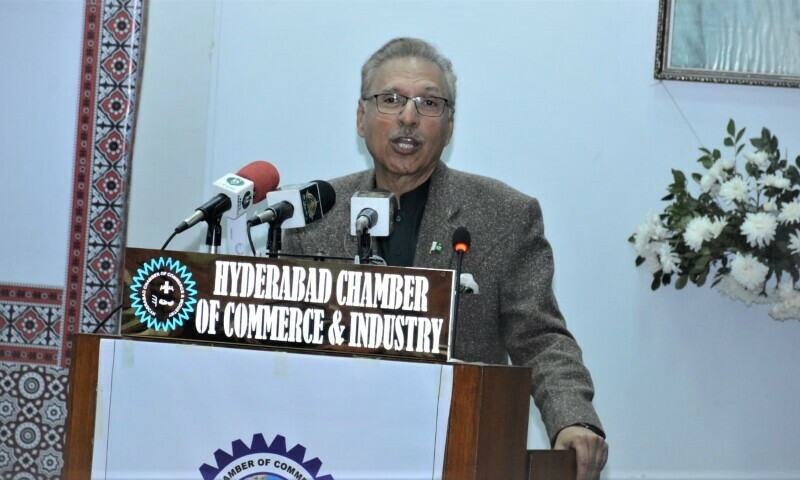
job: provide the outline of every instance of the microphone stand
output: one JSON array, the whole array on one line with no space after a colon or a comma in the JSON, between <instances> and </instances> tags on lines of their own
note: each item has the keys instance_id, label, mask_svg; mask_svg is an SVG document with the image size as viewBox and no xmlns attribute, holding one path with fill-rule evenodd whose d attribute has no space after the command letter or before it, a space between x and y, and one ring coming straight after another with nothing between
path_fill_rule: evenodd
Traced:
<instances>
[{"instance_id":1,"label":"microphone stand","mask_svg":"<svg viewBox=\"0 0 800 480\"><path fill-rule=\"evenodd\" d=\"M455 276L456 274L455 283L455 289L453 305L453 317L451 327L451 340L450 344L452 347L454 353L457 337L457 322L458 314L461 283L460 279L462 268L463 257L465 252L458 250L457 252L457 262Z\"/></svg>"},{"instance_id":2,"label":"microphone stand","mask_svg":"<svg viewBox=\"0 0 800 480\"><path fill-rule=\"evenodd\" d=\"M274 252L276 259L282 249L282 225L284 218L273 222L269 222L269 229L267 243L267 257L272 257Z\"/></svg>"},{"instance_id":3,"label":"microphone stand","mask_svg":"<svg viewBox=\"0 0 800 480\"><path fill-rule=\"evenodd\" d=\"M205 243L209 248L209 253L216 255L218 248L221 244L222 231L221 226L221 215L215 215L206 220L207 226L207 231Z\"/></svg>"},{"instance_id":4,"label":"microphone stand","mask_svg":"<svg viewBox=\"0 0 800 480\"><path fill-rule=\"evenodd\" d=\"M358 236L358 255L356 258L356 263L362 263L366 264L369 263L369 260L372 255L371 246L372 241L371 236L368 229L364 229Z\"/></svg>"}]
</instances>

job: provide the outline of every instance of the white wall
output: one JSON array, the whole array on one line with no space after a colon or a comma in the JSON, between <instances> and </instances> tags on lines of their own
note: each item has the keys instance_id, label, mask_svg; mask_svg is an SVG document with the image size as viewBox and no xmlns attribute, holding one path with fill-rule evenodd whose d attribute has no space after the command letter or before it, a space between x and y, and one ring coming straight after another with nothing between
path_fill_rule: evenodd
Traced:
<instances>
[{"instance_id":1,"label":"white wall","mask_svg":"<svg viewBox=\"0 0 800 480\"><path fill-rule=\"evenodd\" d=\"M0 213L0 283L59 286L65 283L67 260L67 243L70 237L69 226L78 106L83 5L78 1L40 1L2 0L0 4L0 56L5 66L0 79L0 175L3 185L0 195L4 207Z\"/></svg>"},{"instance_id":2,"label":"white wall","mask_svg":"<svg viewBox=\"0 0 800 480\"><path fill-rule=\"evenodd\" d=\"M127 237L127 245L160 248L177 224L202 203L202 187L206 182L206 145L211 63L213 42L215 4L213 0L169 1L156 0L148 3L145 55L133 155ZM171 249L196 251L204 238L187 234L175 238L170 244Z\"/></svg>"},{"instance_id":3,"label":"white wall","mask_svg":"<svg viewBox=\"0 0 800 480\"><path fill-rule=\"evenodd\" d=\"M203 1L201 20L185 22L186 2L152 0L144 88L136 150L129 237L130 246L159 247L176 223L202 202L212 180L253 160L266 159L277 165L285 184L342 175L369 165L354 126L360 64L382 43L397 35L421 36L435 43L454 61L459 87L455 139L445 155L450 166L498 178L540 199L556 259L556 292L571 329L582 345L597 388L596 404L610 438L611 455L604 479L800 479L800 460L794 440L800 428L796 402L800 395L800 323L771 321L764 308L750 308L726 299L706 287L650 292L650 274L634 267L634 251L626 240L649 211L660 211L671 168L694 170L699 146L720 147L730 116L755 136L764 125L777 134L793 159L800 150L797 120L800 90L653 81L657 0L455 1L401 2L379 1L219 1L211 12ZM186 69L150 82L154 49L168 61L186 61ZM142 171L155 163L170 170L155 191L142 195ZM201 25L189 42L184 31L156 32L159 7L172 11L169 28ZM197 249L202 227L196 227L172 244ZM539 424L532 427L531 447L543 448L546 443ZM170 156L158 156L150 143L169 142ZM213 22L214 38L204 39L209 21ZM178 50L175 43L189 43L189 53ZM136 216L137 209L158 215Z\"/></svg>"}]
</instances>

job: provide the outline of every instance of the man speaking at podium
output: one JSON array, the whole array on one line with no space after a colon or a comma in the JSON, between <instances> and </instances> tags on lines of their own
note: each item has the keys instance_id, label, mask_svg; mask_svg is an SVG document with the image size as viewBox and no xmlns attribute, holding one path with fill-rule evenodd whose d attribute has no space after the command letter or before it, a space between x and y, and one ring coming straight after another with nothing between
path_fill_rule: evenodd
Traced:
<instances>
[{"instance_id":1,"label":"man speaking at podium","mask_svg":"<svg viewBox=\"0 0 800 480\"><path fill-rule=\"evenodd\" d=\"M461 270L472 275L480 291L460 298L456 344L452 356L465 361L504 365L509 357L514 364L534 367L532 393L554 448L576 450L578 479L597 479L606 462L608 451L601 425L591 403L594 393L591 377L582 362L581 350L566 327L552 290L553 260L551 248L544 236L541 211L537 201L496 180L449 169L440 158L453 133L456 104L456 79L451 62L425 41L409 38L399 38L389 41L369 58L362 68L360 99L357 108L357 129L374 161L374 168L330 181L340 200L323 219L302 229L287 231L284 252L353 256L356 246L350 232L350 207L347 201L355 192L382 189L392 191L400 202L391 236L376 242L377 252L390 265L454 269L456 255L438 246L448 245L455 229L463 225L471 233L472 245Z\"/></svg>"}]
</instances>

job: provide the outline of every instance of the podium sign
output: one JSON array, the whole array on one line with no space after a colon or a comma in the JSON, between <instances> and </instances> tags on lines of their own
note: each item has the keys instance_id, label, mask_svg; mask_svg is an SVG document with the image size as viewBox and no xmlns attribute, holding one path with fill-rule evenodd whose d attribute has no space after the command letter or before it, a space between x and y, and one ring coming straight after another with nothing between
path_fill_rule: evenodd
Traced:
<instances>
[{"instance_id":1,"label":"podium sign","mask_svg":"<svg viewBox=\"0 0 800 480\"><path fill-rule=\"evenodd\" d=\"M101 339L98 352L97 406L94 424L91 479L146 479L248 480L263 479L346 480L356 478L387 478L442 479L453 379L453 365L303 354L250 349L225 348L123 339Z\"/></svg>"},{"instance_id":2,"label":"podium sign","mask_svg":"<svg viewBox=\"0 0 800 480\"><path fill-rule=\"evenodd\" d=\"M180 339L332 352L333 351L443 361L449 358L449 336L454 286L454 271L388 267L316 261L274 259L128 248L125 255L125 290L121 335Z\"/></svg>"}]
</instances>

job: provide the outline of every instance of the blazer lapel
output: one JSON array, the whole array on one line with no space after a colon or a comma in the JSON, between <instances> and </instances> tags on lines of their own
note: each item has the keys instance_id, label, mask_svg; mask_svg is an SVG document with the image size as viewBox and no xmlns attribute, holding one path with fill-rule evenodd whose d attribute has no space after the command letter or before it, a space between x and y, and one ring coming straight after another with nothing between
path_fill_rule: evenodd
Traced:
<instances>
[{"instance_id":1,"label":"blazer lapel","mask_svg":"<svg viewBox=\"0 0 800 480\"><path fill-rule=\"evenodd\" d=\"M452 234L457 227L456 216L460 209L460 204L457 200L460 196L457 191L457 186L448 181L449 169L441 160L432 177L427 203L422 218L415 256L414 265L420 267L446 269L455 267L454 256L452 248ZM439 253L434 248L436 244L441 244L442 248Z\"/></svg>"}]
</instances>

